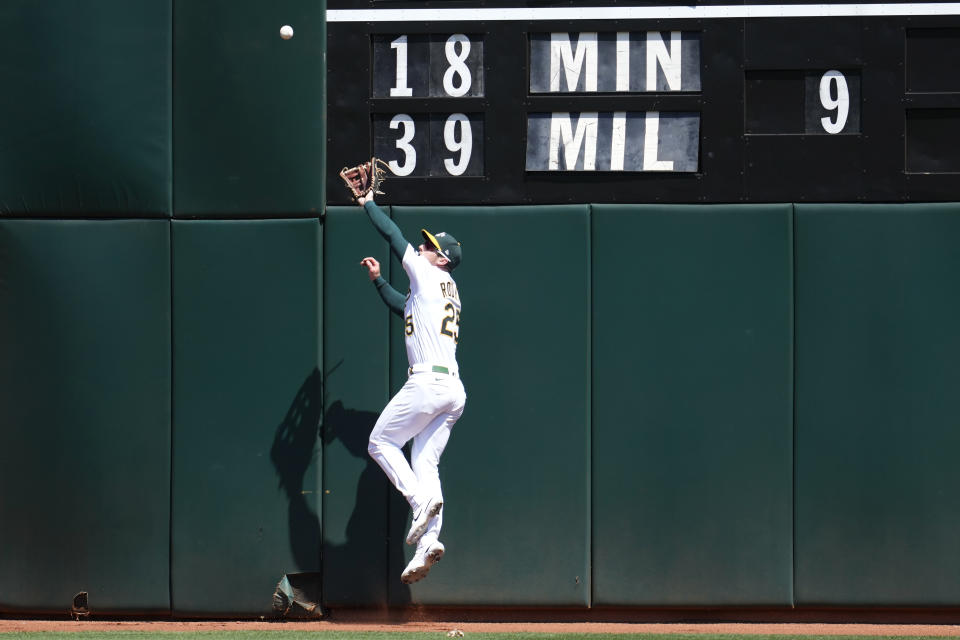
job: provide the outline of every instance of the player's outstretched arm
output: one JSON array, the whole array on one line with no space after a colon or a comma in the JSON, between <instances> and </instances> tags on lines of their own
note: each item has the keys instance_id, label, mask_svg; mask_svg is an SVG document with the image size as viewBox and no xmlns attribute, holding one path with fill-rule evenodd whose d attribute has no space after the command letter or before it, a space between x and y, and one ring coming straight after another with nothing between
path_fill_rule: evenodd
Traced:
<instances>
[{"instance_id":1,"label":"player's outstretched arm","mask_svg":"<svg viewBox=\"0 0 960 640\"><path fill-rule=\"evenodd\" d=\"M383 301L389 308L393 312L400 317L403 317L405 301L405 296L395 289L380 276L373 282L380 296Z\"/></svg>"},{"instance_id":2,"label":"player's outstretched arm","mask_svg":"<svg viewBox=\"0 0 960 640\"><path fill-rule=\"evenodd\" d=\"M373 200L372 196L363 198L363 206L371 222L375 228L389 243L391 249L398 259L402 261L404 254L409 243L404 239L400 230L397 226Z\"/></svg>"},{"instance_id":3,"label":"player's outstretched arm","mask_svg":"<svg viewBox=\"0 0 960 640\"><path fill-rule=\"evenodd\" d=\"M384 303L395 313L402 318L405 302L405 296L393 288L381 275L380 263L375 258L367 257L361 261L361 265L365 266L368 270L368 274Z\"/></svg>"}]
</instances>

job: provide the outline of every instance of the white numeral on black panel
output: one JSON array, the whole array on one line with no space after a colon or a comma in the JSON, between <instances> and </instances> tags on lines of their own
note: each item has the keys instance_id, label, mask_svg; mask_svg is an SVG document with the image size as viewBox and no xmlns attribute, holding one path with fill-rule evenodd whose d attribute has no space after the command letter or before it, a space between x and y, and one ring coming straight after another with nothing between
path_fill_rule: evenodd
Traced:
<instances>
[{"instance_id":1,"label":"white numeral on black panel","mask_svg":"<svg viewBox=\"0 0 960 640\"><path fill-rule=\"evenodd\" d=\"M390 129L395 129L402 128L403 132L400 138L395 141L395 148L403 153L404 159L402 163L398 163L396 159L391 159L388 164L393 173L398 176L406 176L411 174L416 167L417 159L417 154L416 149L409 144L413 139L416 133L416 129L414 121L408 114L398 114L390 120L389 125Z\"/></svg>"},{"instance_id":2,"label":"white numeral on black panel","mask_svg":"<svg viewBox=\"0 0 960 640\"><path fill-rule=\"evenodd\" d=\"M374 114L373 122L374 155L387 163L396 176L483 176L483 114L414 114L400 113L393 115Z\"/></svg>"},{"instance_id":3,"label":"white numeral on black panel","mask_svg":"<svg viewBox=\"0 0 960 640\"><path fill-rule=\"evenodd\" d=\"M469 92L472 78L469 67L465 64L471 49L471 44L469 38L462 34L454 34L448 38L445 44L445 54L449 65L443 76L443 88L447 95L454 97L460 97L465 95ZM461 50L457 54L457 44Z\"/></svg>"},{"instance_id":4,"label":"white numeral on black panel","mask_svg":"<svg viewBox=\"0 0 960 640\"><path fill-rule=\"evenodd\" d=\"M372 72L372 98L395 98L472 97L483 96L483 38L479 35L457 33L450 35L420 35L400 34L372 36L373 59Z\"/></svg>"},{"instance_id":5,"label":"white numeral on black panel","mask_svg":"<svg viewBox=\"0 0 960 640\"><path fill-rule=\"evenodd\" d=\"M850 105L850 97L846 79L840 71L830 70L822 75L819 86L819 95L822 106L828 111L835 111L835 117L823 117L819 120L825 131L830 134L840 133L845 128Z\"/></svg>"},{"instance_id":6,"label":"white numeral on black panel","mask_svg":"<svg viewBox=\"0 0 960 640\"><path fill-rule=\"evenodd\" d=\"M455 176L462 175L469 165L472 152L472 137L470 120L462 113L449 115L444 125L444 142L447 149L452 152L459 153L459 159L445 158L444 165L448 173Z\"/></svg>"},{"instance_id":7,"label":"white numeral on black panel","mask_svg":"<svg viewBox=\"0 0 960 640\"><path fill-rule=\"evenodd\" d=\"M861 93L861 75L858 69L841 70L831 69L826 71L818 70L802 71L804 86L804 133L815 135L854 135L860 133ZM782 78L790 78L789 72L778 72ZM781 132L792 133L787 130Z\"/></svg>"}]
</instances>

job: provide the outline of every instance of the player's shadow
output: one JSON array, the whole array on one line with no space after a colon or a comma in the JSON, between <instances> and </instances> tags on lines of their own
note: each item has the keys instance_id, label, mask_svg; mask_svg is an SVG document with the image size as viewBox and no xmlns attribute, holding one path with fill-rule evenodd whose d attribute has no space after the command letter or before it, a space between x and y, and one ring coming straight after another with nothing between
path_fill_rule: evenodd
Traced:
<instances>
[{"instance_id":1,"label":"player's shadow","mask_svg":"<svg viewBox=\"0 0 960 640\"><path fill-rule=\"evenodd\" d=\"M404 567L403 540L390 540L391 532L404 532L409 508L366 451L369 434L378 417L377 413L345 408L341 400L334 401L322 416L323 386L320 370L314 369L298 390L285 416L276 429L270 452L271 459L288 502L288 523L291 551L298 571L320 571L323 577L322 592L323 602L342 605L387 608L388 604L401 606L410 602L409 588L399 582L399 568ZM324 490L337 493L338 500L345 491L354 495L343 542L326 544L322 537L321 523L317 508L321 508L323 495L317 497L315 484L304 486L307 471L322 447L330 447L337 440L352 457L362 460L364 465L355 487L342 486L334 473L324 473ZM328 477L333 484L330 488L325 485Z\"/></svg>"},{"instance_id":2,"label":"player's shadow","mask_svg":"<svg viewBox=\"0 0 960 640\"><path fill-rule=\"evenodd\" d=\"M322 435L323 446L328 450L336 440L354 458L361 460L364 466L358 479L343 543L324 542L324 588L336 603L353 606L375 606L382 609L411 602L409 587L399 581L399 572L406 563L403 553L403 540L391 537L399 531L404 531L409 507L367 452L369 435L378 417L377 413L346 408L339 399L330 403L323 420ZM328 490L343 492L352 488L333 485Z\"/></svg>"},{"instance_id":3,"label":"player's shadow","mask_svg":"<svg viewBox=\"0 0 960 640\"><path fill-rule=\"evenodd\" d=\"M308 500L308 496L314 496L317 488L313 486L304 488L305 475L319 449L317 445L322 405L321 374L316 367L299 388L290 407L275 432L270 452L270 457L279 478L279 485L288 499L288 526L291 549L297 569L304 571L319 571L321 558L320 547L321 526L318 514L311 502L320 505L317 499Z\"/></svg>"}]
</instances>

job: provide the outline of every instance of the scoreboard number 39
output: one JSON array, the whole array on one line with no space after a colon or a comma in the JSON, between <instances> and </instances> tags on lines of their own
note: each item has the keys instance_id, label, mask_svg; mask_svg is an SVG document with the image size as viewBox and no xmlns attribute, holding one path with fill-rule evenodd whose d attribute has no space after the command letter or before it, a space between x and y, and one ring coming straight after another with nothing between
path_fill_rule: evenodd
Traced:
<instances>
[{"instance_id":1,"label":"scoreboard number 39","mask_svg":"<svg viewBox=\"0 0 960 640\"><path fill-rule=\"evenodd\" d=\"M397 113L393 114L373 114L373 139L374 155L384 160L396 176L482 176L483 115L475 113Z\"/></svg>"}]
</instances>

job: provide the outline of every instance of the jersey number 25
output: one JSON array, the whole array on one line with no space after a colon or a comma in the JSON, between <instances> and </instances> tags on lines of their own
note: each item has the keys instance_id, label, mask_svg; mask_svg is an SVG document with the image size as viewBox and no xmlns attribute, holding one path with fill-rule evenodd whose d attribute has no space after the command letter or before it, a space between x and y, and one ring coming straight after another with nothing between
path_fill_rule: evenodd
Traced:
<instances>
[{"instance_id":1,"label":"jersey number 25","mask_svg":"<svg viewBox=\"0 0 960 640\"><path fill-rule=\"evenodd\" d=\"M460 311L454 307L453 303L449 303L443 308L450 313L442 321L440 333L447 336L454 338L456 344L458 343L459 333ZM455 330L451 331L447 326L452 322L455 326Z\"/></svg>"}]
</instances>

